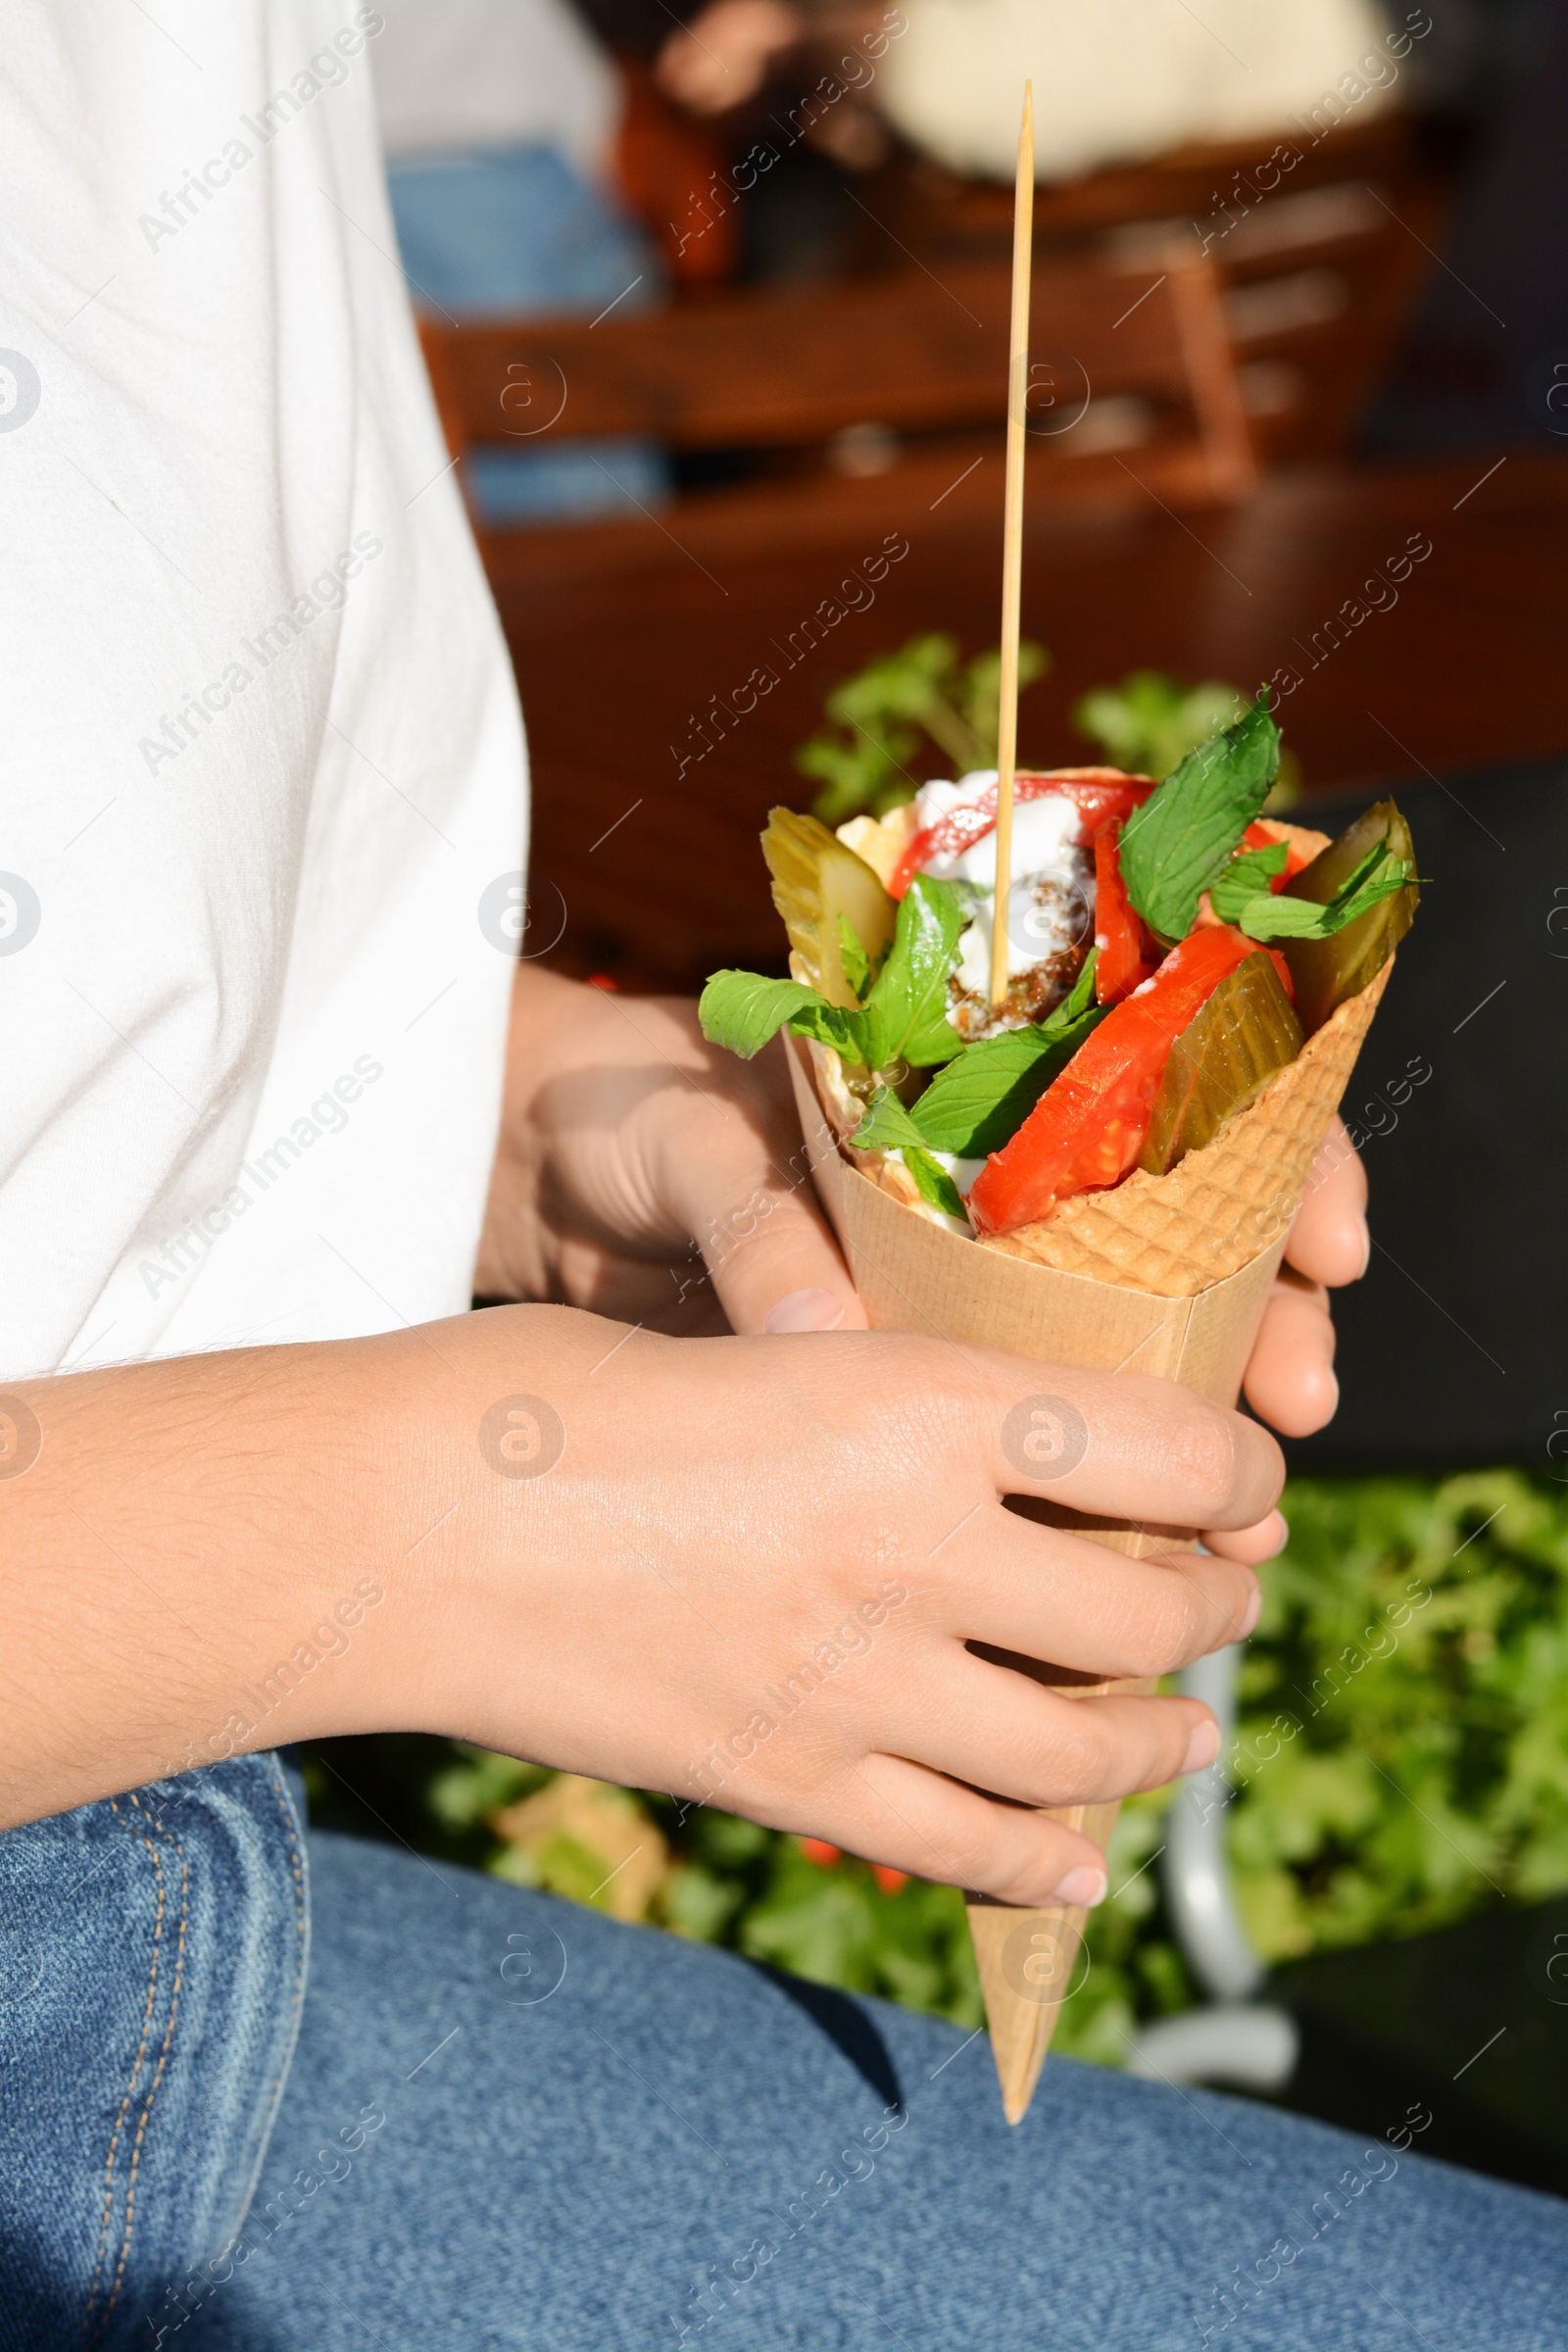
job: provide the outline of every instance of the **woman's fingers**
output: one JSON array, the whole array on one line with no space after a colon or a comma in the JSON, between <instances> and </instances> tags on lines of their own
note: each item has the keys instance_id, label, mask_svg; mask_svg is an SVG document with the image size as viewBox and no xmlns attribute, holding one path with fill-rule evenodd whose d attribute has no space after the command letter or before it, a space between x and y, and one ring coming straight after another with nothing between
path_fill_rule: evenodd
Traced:
<instances>
[{"instance_id":1,"label":"woman's fingers","mask_svg":"<svg viewBox=\"0 0 1568 2352\"><path fill-rule=\"evenodd\" d=\"M793 1333L865 1329L866 1317L839 1250L810 1195L764 1186L754 1189L743 1208L705 1242L704 1251L717 1296L732 1329L738 1333Z\"/></svg>"},{"instance_id":2,"label":"woman's fingers","mask_svg":"<svg viewBox=\"0 0 1568 2352\"><path fill-rule=\"evenodd\" d=\"M1024 1672L955 1646L921 1675L917 1761L996 1794L1032 1807L1060 1807L1116 1800L1137 1790L1159 1787L1211 1758L1218 1746L1212 1714L1194 1698L1130 1694L1076 1697L1043 1686Z\"/></svg>"},{"instance_id":3,"label":"woman's fingers","mask_svg":"<svg viewBox=\"0 0 1568 2352\"><path fill-rule=\"evenodd\" d=\"M1336 1410L1340 1392L1333 1367L1337 1340L1326 1290L1287 1266L1273 1288L1246 1374L1245 1393L1254 1412L1288 1437L1304 1437L1325 1426Z\"/></svg>"},{"instance_id":4,"label":"woman's fingers","mask_svg":"<svg viewBox=\"0 0 1568 2352\"><path fill-rule=\"evenodd\" d=\"M660 1128L650 1157L652 1190L666 1212L695 1239L731 1330L742 1336L866 1329L865 1312L810 1184L781 1047L773 1047L752 1067L736 1064L720 1073L717 1092L705 1085L699 1104L682 1104L682 1117Z\"/></svg>"},{"instance_id":5,"label":"woman's fingers","mask_svg":"<svg viewBox=\"0 0 1568 2352\"><path fill-rule=\"evenodd\" d=\"M971 1788L897 1756L876 1752L864 1756L843 1783L835 1805L812 1810L819 1831L850 1851L928 1879L956 1886L1017 1906L1093 1905L1102 1899L1107 1885L1103 1853L1087 1837L1035 1811L992 1801ZM835 1826L822 1829L830 1814Z\"/></svg>"},{"instance_id":6,"label":"woman's fingers","mask_svg":"<svg viewBox=\"0 0 1568 2352\"><path fill-rule=\"evenodd\" d=\"M1286 1436L1303 1437L1325 1426L1337 1409L1339 1391L1333 1367L1336 1341L1325 1289L1357 1280L1366 1271L1371 1246L1366 1216L1367 1185L1364 1169L1342 1121L1336 1117L1317 1156L1286 1246L1286 1264L1268 1303L1246 1375L1245 1394L1253 1410ZM1226 1545L1231 1555L1255 1561L1270 1554L1250 1547L1244 1554Z\"/></svg>"},{"instance_id":7,"label":"woman's fingers","mask_svg":"<svg viewBox=\"0 0 1568 2352\"><path fill-rule=\"evenodd\" d=\"M1253 1527L1235 1531L1204 1531L1203 1540L1209 1550L1223 1558L1254 1568L1275 1557L1284 1548L1289 1537L1289 1525L1280 1511L1275 1509Z\"/></svg>"},{"instance_id":8,"label":"woman's fingers","mask_svg":"<svg viewBox=\"0 0 1568 2352\"><path fill-rule=\"evenodd\" d=\"M782 1046L775 1043L751 1066L725 1057L715 1076L704 1071L700 1102L681 1104L681 1117L661 1125L650 1152L651 1188L666 1212L695 1238L730 1328L739 1335L864 1330L867 1317L811 1187Z\"/></svg>"},{"instance_id":9,"label":"woman's fingers","mask_svg":"<svg viewBox=\"0 0 1568 2352\"><path fill-rule=\"evenodd\" d=\"M1285 1249L1288 1262L1311 1281L1335 1288L1356 1280L1365 1272L1371 1250L1366 1212L1368 1189L1364 1168L1342 1121L1337 1115L1315 1160Z\"/></svg>"},{"instance_id":10,"label":"woman's fingers","mask_svg":"<svg viewBox=\"0 0 1568 2352\"><path fill-rule=\"evenodd\" d=\"M977 1513L932 1563L943 1581L927 1605L939 1624L956 1636L1106 1679L1160 1677L1248 1635L1261 1602L1256 1579L1248 1565L1196 1552L1173 1552L1136 1560L1063 1530L1035 1526L1015 1513L997 1506Z\"/></svg>"},{"instance_id":11,"label":"woman's fingers","mask_svg":"<svg viewBox=\"0 0 1568 2352\"><path fill-rule=\"evenodd\" d=\"M1250 1527L1273 1506L1284 1480L1283 1458L1274 1440L1244 1416L1200 1399L1173 1383L1142 1375L1082 1372L965 1348L961 1355L985 1385L977 1399L975 1434L999 1491L1033 1494L1083 1513L1174 1527Z\"/></svg>"}]
</instances>

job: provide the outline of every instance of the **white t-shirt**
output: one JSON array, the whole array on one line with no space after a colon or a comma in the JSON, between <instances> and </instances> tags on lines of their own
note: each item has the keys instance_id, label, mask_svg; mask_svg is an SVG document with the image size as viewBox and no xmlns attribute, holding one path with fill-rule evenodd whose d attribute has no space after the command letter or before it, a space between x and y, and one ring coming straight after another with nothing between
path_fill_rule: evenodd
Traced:
<instances>
[{"instance_id":1,"label":"white t-shirt","mask_svg":"<svg viewBox=\"0 0 1568 2352\"><path fill-rule=\"evenodd\" d=\"M0 633L8 670L0 845L0 1378L232 1346L366 1334L466 1306L497 1125L511 966L505 917L524 858L526 771L513 677L428 394L384 198L366 50L382 20L339 0L160 0L156 10L10 0L0 60Z\"/></svg>"}]
</instances>

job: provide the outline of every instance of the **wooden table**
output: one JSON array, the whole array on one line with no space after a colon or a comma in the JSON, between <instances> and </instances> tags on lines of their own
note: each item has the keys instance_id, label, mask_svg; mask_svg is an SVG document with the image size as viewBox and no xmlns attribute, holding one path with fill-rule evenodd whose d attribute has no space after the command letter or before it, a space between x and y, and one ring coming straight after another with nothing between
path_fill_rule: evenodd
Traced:
<instances>
[{"instance_id":1,"label":"wooden table","mask_svg":"<svg viewBox=\"0 0 1568 2352\"><path fill-rule=\"evenodd\" d=\"M1568 465L1529 453L1482 454L1434 467L1280 472L1244 508L1177 516L1152 503L1132 473L1117 512L1036 516L1027 533L1024 630L1053 649L1055 668L1023 701L1019 753L1035 765L1093 758L1069 727L1068 709L1083 690L1150 664L1186 679L1290 680L1279 712L1311 791L1549 754L1568 745L1563 649L1568 618ZM860 603L808 647L800 628L882 542L884 518L848 494L840 544L793 549L744 585L716 562L530 592L523 558L513 564L500 604L520 680L533 760L535 902L540 925L566 923L553 958L568 970L616 973L628 985L693 986L725 962L779 967L781 944L756 838L770 805L810 799L790 761L833 682L920 629L949 629L970 651L998 639L1001 466L994 516L927 508L897 519L908 554L841 600ZM780 683L742 713L736 694L764 666ZM1403 574L1399 557L1429 548Z\"/></svg>"}]
</instances>

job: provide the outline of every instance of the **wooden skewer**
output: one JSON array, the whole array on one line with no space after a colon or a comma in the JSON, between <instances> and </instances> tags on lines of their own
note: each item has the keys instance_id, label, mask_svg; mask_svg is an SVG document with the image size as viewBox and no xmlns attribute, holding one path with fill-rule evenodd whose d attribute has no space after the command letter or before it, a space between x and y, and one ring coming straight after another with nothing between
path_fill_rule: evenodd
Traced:
<instances>
[{"instance_id":1,"label":"wooden skewer","mask_svg":"<svg viewBox=\"0 0 1568 2352\"><path fill-rule=\"evenodd\" d=\"M1005 1001L1008 973L1008 923L1016 741L1028 347L1035 175L1031 82L1026 81L1016 169L1005 480L996 841L997 856L990 996L993 1012Z\"/></svg>"}]
</instances>

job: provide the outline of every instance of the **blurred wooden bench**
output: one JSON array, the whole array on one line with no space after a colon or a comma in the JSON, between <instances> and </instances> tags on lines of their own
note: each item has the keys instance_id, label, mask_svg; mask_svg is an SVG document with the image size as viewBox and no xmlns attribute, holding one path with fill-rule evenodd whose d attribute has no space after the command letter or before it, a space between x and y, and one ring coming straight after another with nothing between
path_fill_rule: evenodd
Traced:
<instances>
[{"instance_id":1,"label":"blurred wooden bench","mask_svg":"<svg viewBox=\"0 0 1568 2352\"><path fill-rule=\"evenodd\" d=\"M1037 191L1036 253L1105 254L1132 262L1184 236L1216 270L1243 399L1260 462L1347 455L1436 258L1451 173L1440 137L1402 113L1378 115L1363 122L1352 113L1337 124L1308 120L1249 141L1198 146ZM1011 246L1011 189L956 176L925 161L902 156L868 197L892 233L939 271L950 262L1003 256Z\"/></svg>"},{"instance_id":2,"label":"blurred wooden bench","mask_svg":"<svg viewBox=\"0 0 1568 2352\"><path fill-rule=\"evenodd\" d=\"M449 447L456 456L482 445L522 448L597 436L649 435L678 454L720 453L750 478L678 496L655 514L480 534L486 562L497 589L687 564L722 568L871 532L905 530L942 507L950 519L1001 511L1009 295L1007 263L999 259L783 289L733 289L644 316L452 327L425 319L420 333ZM1042 265L1033 283L1030 498L1034 506L1090 503L1190 508L1233 502L1253 486L1253 460L1213 267L1187 248L1145 246L1136 257L1091 257Z\"/></svg>"}]
</instances>

